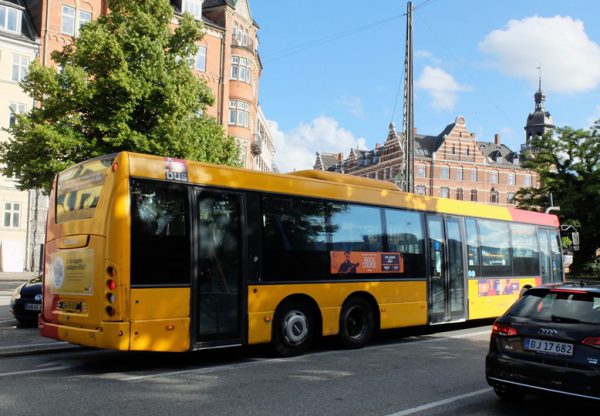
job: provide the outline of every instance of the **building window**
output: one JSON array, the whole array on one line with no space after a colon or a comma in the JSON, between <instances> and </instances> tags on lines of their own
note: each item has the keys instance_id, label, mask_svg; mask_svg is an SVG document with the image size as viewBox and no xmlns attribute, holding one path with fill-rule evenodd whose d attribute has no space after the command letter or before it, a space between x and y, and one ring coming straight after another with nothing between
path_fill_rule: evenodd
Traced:
<instances>
[{"instance_id":1,"label":"building window","mask_svg":"<svg viewBox=\"0 0 600 416\"><path fill-rule=\"evenodd\" d=\"M459 200L463 200L464 198L463 193L463 189L461 188L457 188L456 193L456 199Z\"/></svg>"},{"instance_id":2,"label":"building window","mask_svg":"<svg viewBox=\"0 0 600 416\"><path fill-rule=\"evenodd\" d=\"M22 20L21 11L8 6L0 5L0 30L2 30L15 33L19 33L21 30L21 22Z\"/></svg>"},{"instance_id":3,"label":"building window","mask_svg":"<svg viewBox=\"0 0 600 416\"><path fill-rule=\"evenodd\" d=\"M471 172L471 181L473 182L477 182L478 180L478 174L477 169L472 169Z\"/></svg>"},{"instance_id":4,"label":"building window","mask_svg":"<svg viewBox=\"0 0 600 416\"><path fill-rule=\"evenodd\" d=\"M493 184L498 184L498 173L497 171L493 171L491 172L490 173L490 183Z\"/></svg>"},{"instance_id":5,"label":"building window","mask_svg":"<svg viewBox=\"0 0 600 416\"><path fill-rule=\"evenodd\" d=\"M243 140L239 140L238 142L239 156L239 163L240 161L242 167L246 167L247 151L248 151L247 147L247 143Z\"/></svg>"},{"instance_id":6,"label":"building window","mask_svg":"<svg viewBox=\"0 0 600 416\"><path fill-rule=\"evenodd\" d=\"M4 217L4 227L13 228L18 228L20 221L20 203L5 202Z\"/></svg>"},{"instance_id":7,"label":"building window","mask_svg":"<svg viewBox=\"0 0 600 416\"><path fill-rule=\"evenodd\" d=\"M449 167L445 166L441 166L443 167L440 167L440 178L443 179L449 179Z\"/></svg>"},{"instance_id":8,"label":"building window","mask_svg":"<svg viewBox=\"0 0 600 416\"><path fill-rule=\"evenodd\" d=\"M252 61L249 59L237 56L232 56L231 73L231 79L237 80L248 83L251 83L252 73Z\"/></svg>"},{"instance_id":9,"label":"building window","mask_svg":"<svg viewBox=\"0 0 600 416\"><path fill-rule=\"evenodd\" d=\"M515 185L515 174L513 173L508 173L507 176L507 184L510 185Z\"/></svg>"},{"instance_id":10,"label":"building window","mask_svg":"<svg viewBox=\"0 0 600 416\"><path fill-rule=\"evenodd\" d=\"M472 191L471 189L471 198L470 200L474 202L477 202L477 190L473 189Z\"/></svg>"},{"instance_id":11,"label":"building window","mask_svg":"<svg viewBox=\"0 0 600 416\"><path fill-rule=\"evenodd\" d=\"M426 175L426 169L424 165L417 165L417 175L415 175L419 178L424 178Z\"/></svg>"},{"instance_id":12,"label":"building window","mask_svg":"<svg viewBox=\"0 0 600 416\"><path fill-rule=\"evenodd\" d=\"M440 197L445 198L449 198L449 188L445 187L441 187L440 190Z\"/></svg>"},{"instance_id":13,"label":"building window","mask_svg":"<svg viewBox=\"0 0 600 416\"><path fill-rule=\"evenodd\" d=\"M26 56L18 55L14 54L13 57L12 74L12 78L11 76L12 81L19 82L23 80L26 76L28 72L28 67L30 62L30 58Z\"/></svg>"},{"instance_id":14,"label":"building window","mask_svg":"<svg viewBox=\"0 0 600 416\"><path fill-rule=\"evenodd\" d=\"M61 32L69 35L75 35L75 8L67 6L62 6L62 11Z\"/></svg>"},{"instance_id":15,"label":"building window","mask_svg":"<svg viewBox=\"0 0 600 416\"><path fill-rule=\"evenodd\" d=\"M451 151L454 156L456 153L456 149L455 145L452 145Z\"/></svg>"},{"instance_id":16,"label":"building window","mask_svg":"<svg viewBox=\"0 0 600 416\"><path fill-rule=\"evenodd\" d=\"M187 12L189 13L197 19L200 19L202 14L202 4L203 0L183 0L182 6L182 10L184 13Z\"/></svg>"},{"instance_id":17,"label":"building window","mask_svg":"<svg viewBox=\"0 0 600 416\"><path fill-rule=\"evenodd\" d=\"M92 13L83 10L79 10L76 14L76 9L72 7L66 6L62 6L61 27L61 33L73 36L78 36L81 27L92 20Z\"/></svg>"},{"instance_id":18,"label":"building window","mask_svg":"<svg viewBox=\"0 0 600 416\"><path fill-rule=\"evenodd\" d=\"M462 181L463 179L463 169L464 168L460 167L456 169L456 180L458 181Z\"/></svg>"},{"instance_id":19,"label":"building window","mask_svg":"<svg viewBox=\"0 0 600 416\"><path fill-rule=\"evenodd\" d=\"M418 185L417 187L416 185L416 194L419 195L426 195L426 187L422 185Z\"/></svg>"},{"instance_id":20,"label":"building window","mask_svg":"<svg viewBox=\"0 0 600 416\"><path fill-rule=\"evenodd\" d=\"M27 111L27 107L25 104L17 103L10 103L9 108L10 110L8 127L11 128L15 126L16 122L16 115Z\"/></svg>"},{"instance_id":21,"label":"building window","mask_svg":"<svg viewBox=\"0 0 600 416\"><path fill-rule=\"evenodd\" d=\"M515 193L508 193L507 196L507 204L514 204L515 202L514 197L515 199Z\"/></svg>"},{"instance_id":22,"label":"building window","mask_svg":"<svg viewBox=\"0 0 600 416\"><path fill-rule=\"evenodd\" d=\"M524 178L524 186L527 187L531 187L532 181L531 175L525 175Z\"/></svg>"},{"instance_id":23,"label":"building window","mask_svg":"<svg viewBox=\"0 0 600 416\"><path fill-rule=\"evenodd\" d=\"M497 204L499 201L499 195L498 191L492 190L490 193L490 202L493 203Z\"/></svg>"},{"instance_id":24,"label":"building window","mask_svg":"<svg viewBox=\"0 0 600 416\"><path fill-rule=\"evenodd\" d=\"M249 113L250 107L248 103L243 101L237 100L231 100L229 104L229 125L236 125L244 127L249 127Z\"/></svg>"},{"instance_id":25,"label":"building window","mask_svg":"<svg viewBox=\"0 0 600 416\"><path fill-rule=\"evenodd\" d=\"M468 146L466 149L466 155L469 156L470 154L470 149Z\"/></svg>"},{"instance_id":26,"label":"building window","mask_svg":"<svg viewBox=\"0 0 600 416\"><path fill-rule=\"evenodd\" d=\"M92 20L92 13L86 11L80 10L79 13L79 19L77 23L76 34L77 37L81 28L81 27Z\"/></svg>"},{"instance_id":27,"label":"building window","mask_svg":"<svg viewBox=\"0 0 600 416\"><path fill-rule=\"evenodd\" d=\"M205 46L199 46L198 51L196 55L195 69L201 71L206 71L206 60L207 56L206 54L207 50Z\"/></svg>"}]
</instances>

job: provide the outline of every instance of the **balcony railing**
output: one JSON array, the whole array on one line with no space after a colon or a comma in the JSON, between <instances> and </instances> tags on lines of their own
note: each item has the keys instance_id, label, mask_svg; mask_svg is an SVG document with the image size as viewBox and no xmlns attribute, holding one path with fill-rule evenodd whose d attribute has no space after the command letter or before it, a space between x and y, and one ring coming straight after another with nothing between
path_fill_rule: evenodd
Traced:
<instances>
[{"instance_id":1,"label":"balcony railing","mask_svg":"<svg viewBox=\"0 0 600 416\"><path fill-rule=\"evenodd\" d=\"M248 50L252 52L254 52L254 44L253 40L248 38L244 41L244 40L238 37L232 37L232 46L236 47L240 47Z\"/></svg>"}]
</instances>

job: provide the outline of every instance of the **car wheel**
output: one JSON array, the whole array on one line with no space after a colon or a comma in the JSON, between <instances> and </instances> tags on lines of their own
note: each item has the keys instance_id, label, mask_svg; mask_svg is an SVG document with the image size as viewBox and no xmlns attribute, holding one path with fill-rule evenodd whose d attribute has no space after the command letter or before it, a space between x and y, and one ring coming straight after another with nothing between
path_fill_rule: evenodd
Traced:
<instances>
[{"instance_id":1,"label":"car wheel","mask_svg":"<svg viewBox=\"0 0 600 416\"><path fill-rule=\"evenodd\" d=\"M290 301L283 304L276 310L272 332L272 340L273 346L277 354L284 357L299 355L303 353L311 344L314 334L314 320L310 309L303 303L296 301Z\"/></svg>"},{"instance_id":2,"label":"car wheel","mask_svg":"<svg viewBox=\"0 0 600 416\"><path fill-rule=\"evenodd\" d=\"M364 347L370 340L374 332L375 326L373 309L367 300L363 298L357 297L348 300L342 308L340 316L340 326L339 339L344 347L352 349L356 349Z\"/></svg>"},{"instance_id":3,"label":"car wheel","mask_svg":"<svg viewBox=\"0 0 600 416\"><path fill-rule=\"evenodd\" d=\"M515 389L512 387L502 384L500 385L496 385L493 387L494 391L499 398L506 401L518 401L524 397L524 393Z\"/></svg>"}]
</instances>

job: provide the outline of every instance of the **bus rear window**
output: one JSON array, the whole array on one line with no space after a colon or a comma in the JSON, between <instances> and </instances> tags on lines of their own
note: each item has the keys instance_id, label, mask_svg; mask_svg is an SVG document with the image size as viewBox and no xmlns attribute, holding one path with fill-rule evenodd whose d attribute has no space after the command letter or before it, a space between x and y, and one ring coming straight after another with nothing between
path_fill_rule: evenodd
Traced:
<instances>
[{"instance_id":1,"label":"bus rear window","mask_svg":"<svg viewBox=\"0 0 600 416\"><path fill-rule=\"evenodd\" d=\"M114 155L110 155L90 160L72 167L64 171L58 175L56 197L56 222L59 223L72 220L85 219L93 217L95 209L99 202L100 194L106 178L108 171L114 160Z\"/></svg>"}]
</instances>

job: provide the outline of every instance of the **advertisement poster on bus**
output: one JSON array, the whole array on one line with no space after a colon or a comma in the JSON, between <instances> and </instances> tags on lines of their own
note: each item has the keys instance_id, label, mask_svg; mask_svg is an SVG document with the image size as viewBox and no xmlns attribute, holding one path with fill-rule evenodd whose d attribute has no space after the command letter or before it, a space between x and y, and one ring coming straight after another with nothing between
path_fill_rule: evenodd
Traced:
<instances>
[{"instance_id":1,"label":"advertisement poster on bus","mask_svg":"<svg viewBox=\"0 0 600 416\"><path fill-rule=\"evenodd\" d=\"M51 285L51 293L56 294L93 295L93 261L94 257L93 250L89 249L80 249L54 253L50 257L51 265L49 274Z\"/></svg>"},{"instance_id":2,"label":"advertisement poster on bus","mask_svg":"<svg viewBox=\"0 0 600 416\"><path fill-rule=\"evenodd\" d=\"M401 253L367 252L345 251L330 251L331 267L331 274L354 274L377 273L404 273L404 260Z\"/></svg>"}]
</instances>

